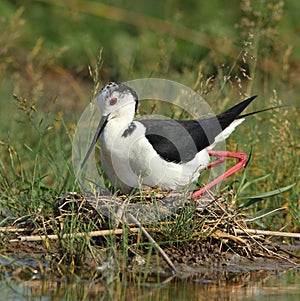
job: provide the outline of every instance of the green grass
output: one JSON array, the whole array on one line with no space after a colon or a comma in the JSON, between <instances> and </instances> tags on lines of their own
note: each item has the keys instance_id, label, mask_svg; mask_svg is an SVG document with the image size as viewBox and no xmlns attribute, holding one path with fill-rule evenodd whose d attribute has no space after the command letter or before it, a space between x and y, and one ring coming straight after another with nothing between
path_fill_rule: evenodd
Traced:
<instances>
[{"instance_id":1,"label":"green grass","mask_svg":"<svg viewBox=\"0 0 300 301\"><path fill-rule=\"evenodd\" d=\"M300 43L297 38L299 1L287 1L283 7L280 1L233 1L229 3L215 0L205 3L195 1L174 5L169 1L152 5L145 1L120 1L104 13L103 7L92 7L92 3L98 5L101 1L87 2L80 7L71 1L66 4L55 5L53 1L1 1L0 8L2 34L0 38L0 120L0 205L2 217L0 226L10 225L12 220L27 217L36 223L37 215L47 216L52 212L53 196L59 196L68 191L79 191L71 166L71 155L72 141L78 119L97 89L105 82L113 80L121 81L152 76L170 79L191 87L204 96L217 114L247 94L259 94L251 109L260 109L280 104L289 106L250 118L236 130L227 143L227 150L252 152L252 159L245 172L234 175L223 183L222 192L227 193L233 188L233 195L228 193L228 201L242 207L247 204L248 214L258 214L282 207L287 209L259 220L258 227L271 230L300 231L299 208L299 178L300 170L299 127L299 55ZM71 240L60 240L60 252L58 260L80 263L92 247L84 238ZM172 229L166 231L165 240L190 240L194 229L192 208L178 216ZM81 231L91 231L93 224L83 225L73 213L62 232L59 227L55 230L59 235ZM99 70L98 53L102 47L102 66ZM279 188L294 186L280 194L276 194ZM127 250L129 245L125 238L121 247ZM89 65L98 72L90 76ZM168 30L161 26L161 21L167 22ZM122 10L114 16L114 7ZM151 22L143 22L146 17L151 17ZM147 112L146 104L139 112ZM270 198L266 193L271 191L275 192ZM107 243L114 247L114 240ZM130 18L132 12L136 18Z\"/></svg>"}]
</instances>

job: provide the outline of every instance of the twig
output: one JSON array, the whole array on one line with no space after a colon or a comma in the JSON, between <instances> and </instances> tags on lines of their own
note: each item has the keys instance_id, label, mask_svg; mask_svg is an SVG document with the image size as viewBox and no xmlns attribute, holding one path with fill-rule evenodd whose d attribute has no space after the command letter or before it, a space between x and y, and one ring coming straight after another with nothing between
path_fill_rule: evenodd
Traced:
<instances>
[{"instance_id":1,"label":"twig","mask_svg":"<svg viewBox=\"0 0 300 301\"><path fill-rule=\"evenodd\" d=\"M6 227L0 227L0 232L24 232L29 230L25 228Z\"/></svg>"},{"instance_id":2,"label":"twig","mask_svg":"<svg viewBox=\"0 0 300 301\"><path fill-rule=\"evenodd\" d=\"M247 242L243 239L237 236L232 235L228 233L224 232L220 230L216 230L213 234L212 232L212 236L217 238L221 237L219 238L225 238L230 239L238 243L243 243L241 244L247 245Z\"/></svg>"},{"instance_id":3,"label":"twig","mask_svg":"<svg viewBox=\"0 0 300 301\"><path fill-rule=\"evenodd\" d=\"M136 224L147 238L154 246L158 251L166 262L170 268L173 274L178 274L174 265L167 254L164 251L155 241L147 231L135 217L130 214L129 213L129 218Z\"/></svg>"},{"instance_id":4,"label":"twig","mask_svg":"<svg viewBox=\"0 0 300 301\"><path fill-rule=\"evenodd\" d=\"M244 230L238 229L234 229L234 231L238 234L252 234L259 235L276 236L289 237L296 238L300 238L300 233L283 232L277 231L262 230L250 229L242 229Z\"/></svg>"},{"instance_id":5,"label":"twig","mask_svg":"<svg viewBox=\"0 0 300 301\"><path fill-rule=\"evenodd\" d=\"M281 251L289 255L290 256L294 257L298 259L300 259L300 256L286 249L285 249L282 247L278 245L274 246Z\"/></svg>"},{"instance_id":6,"label":"twig","mask_svg":"<svg viewBox=\"0 0 300 301\"><path fill-rule=\"evenodd\" d=\"M176 268L168 256L164 251L155 241L147 231L141 224L132 214L128 213L128 216L129 220L126 220L126 217L124 216L125 208L125 202L123 202L121 206L118 206L118 208L115 222L115 226L119 225L121 222L125 224L126 223L127 224L130 222L132 222L140 228L133 228L139 230L134 232L137 232L142 231L142 232L147 238L154 246L168 265L172 272L172 274L177 274ZM94 204L93 205L96 210L97 210Z\"/></svg>"},{"instance_id":7,"label":"twig","mask_svg":"<svg viewBox=\"0 0 300 301\"><path fill-rule=\"evenodd\" d=\"M260 219L274 213L278 211L285 210L288 208L286 207L279 207L281 208L277 208L266 213L259 216L254 217L252 218L242 220L245 222L252 222L256 220Z\"/></svg>"},{"instance_id":8,"label":"twig","mask_svg":"<svg viewBox=\"0 0 300 301\"><path fill-rule=\"evenodd\" d=\"M41 241L49 239L50 240L58 240L59 238L76 237L92 237L103 236L112 235L123 234L124 230L122 229L115 229L113 230L106 230L92 231L89 233L85 233L81 232L73 234L65 234L61 236L55 235L54 234L50 235L38 235L22 236L16 239L12 239L8 241L10 242L31 241ZM129 228L129 232L135 233L140 231L140 228Z\"/></svg>"}]
</instances>

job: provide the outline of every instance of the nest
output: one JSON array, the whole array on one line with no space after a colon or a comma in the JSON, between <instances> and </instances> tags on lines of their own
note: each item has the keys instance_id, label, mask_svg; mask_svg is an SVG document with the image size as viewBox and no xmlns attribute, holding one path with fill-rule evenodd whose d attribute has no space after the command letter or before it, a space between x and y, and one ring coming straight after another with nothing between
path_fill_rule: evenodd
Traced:
<instances>
[{"instance_id":1,"label":"nest","mask_svg":"<svg viewBox=\"0 0 300 301\"><path fill-rule=\"evenodd\" d=\"M183 263L190 265L209 263L211 265L217 263L224 264L227 258L226 254L237 254L252 260L256 257L263 257L286 260L293 264L300 258L269 240L271 234L263 231L248 229L247 224L247 219L236 206L227 201L228 196L215 197L211 195L197 199L189 199L186 193L176 192L167 192L150 190L131 196L96 196L85 197L76 193L68 193L54 199L53 215L49 215L48 220L37 215L34 221L27 219L16 220L14 227L6 227L5 231L10 233L9 238L9 243L60 239L59 235L55 234L58 230L62 231L68 229L69 224L74 217L80 225L90 224L94 226L88 231L83 231L83 226L72 236L94 238L98 246L105 248L105 241L100 238L108 235L113 236L120 240L122 235L126 230L129 240L129 248L133 255L144 250L138 247L142 236L146 236L162 256L165 261L172 270L176 271L174 264ZM61 239L70 235L65 231Z\"/></svg>"}]
</instances>

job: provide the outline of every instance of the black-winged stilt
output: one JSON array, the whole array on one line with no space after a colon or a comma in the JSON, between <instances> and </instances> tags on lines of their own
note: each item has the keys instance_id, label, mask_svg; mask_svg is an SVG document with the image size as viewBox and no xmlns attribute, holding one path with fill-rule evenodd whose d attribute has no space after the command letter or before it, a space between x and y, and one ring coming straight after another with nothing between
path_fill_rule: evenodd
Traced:
<instances>
[{"instance_id":1,"label":"black-winged stilt","mask_svg":"<svg viewBox=\"0 0 300 301\"><path fill-rule=\"evenodd\" d=\"M247 160L246 154L211 150L217 143L224 140L234 131L235 127L242 123L245 117L265 110L258 111L242 115L243 110L253 101L256 96L251 97L241 102L217 116L194 120L135 120L134 118L138 103L138 96L133 89L125 85L111 82L104 86L99 93L98 100L102 116L91 144L86 154L81 166L83 168L97 141L100 137L101 149L101 164L104 172L111 182L113 186L123 192L127 193L141 185L149 187L159 187L164 190L177 190L196 181L202 170L221 164L229 157L238 158L239 162L225 173L199 190L193 193L191 197L197 197L205 191L244 166ZM210 164L210 156L214 156L218 159Z\"/></svg>"}]
</instances>

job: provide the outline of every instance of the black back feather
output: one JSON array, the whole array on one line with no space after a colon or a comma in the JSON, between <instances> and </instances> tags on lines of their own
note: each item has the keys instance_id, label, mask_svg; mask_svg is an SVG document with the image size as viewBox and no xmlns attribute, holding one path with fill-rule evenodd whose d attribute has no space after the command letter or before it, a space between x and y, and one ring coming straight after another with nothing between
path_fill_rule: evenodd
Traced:
<instances>
[{"instance_id":1,"label":"black back feather","mask_svg":"<svg viewBox=\"0 0 300 301\"><path fill-rule=\"evenodd\" d=\"M222 113L216 116L197 120L137 120L140 122L146 127L146 137L160 156L167 161L178 163L184 163L193 159L197 153L210 145L214 142L216 136L222 132L226 128L235 120L243 117L241 114L246 107L256 98L256 96L252 96Z\"/></svg>"}]
</instances>

